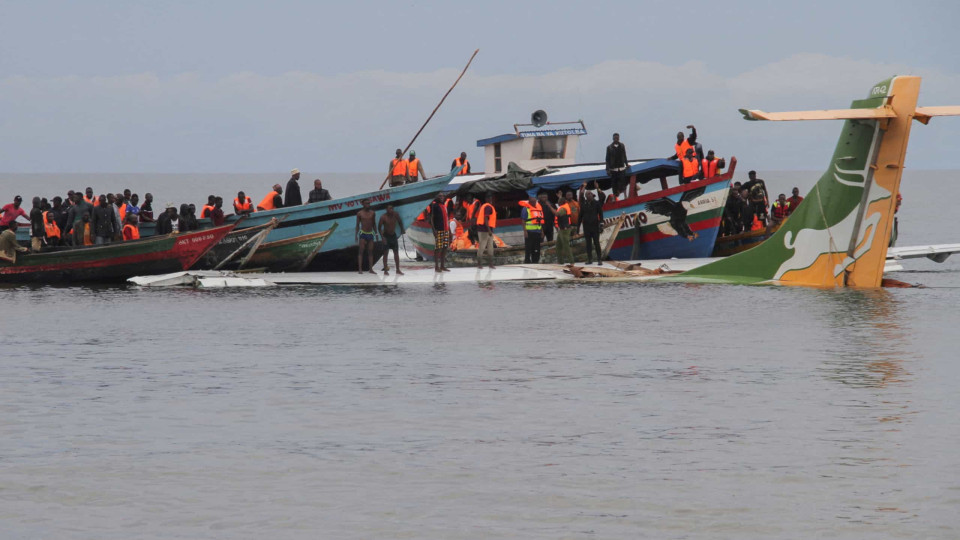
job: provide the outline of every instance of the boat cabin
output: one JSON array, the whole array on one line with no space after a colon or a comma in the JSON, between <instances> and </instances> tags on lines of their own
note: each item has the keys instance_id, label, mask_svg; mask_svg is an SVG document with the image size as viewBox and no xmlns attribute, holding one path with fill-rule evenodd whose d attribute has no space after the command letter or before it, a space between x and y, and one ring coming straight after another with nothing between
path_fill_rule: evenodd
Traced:
<instances>
[{"instance_id":1,"label":"boat cabin","mask_svg":"<svg viewBox=\"0 0 960 540\"><path fill-rule=\"evenodd\" d=\"M588 134L581 120L574 122L545 123L541 125L529 124L514 124L514 132L479 140L476 146L484 148L484 171L489 175L498 175L506 172L508 163L513 162L521 168L527 170L536 170L545 167L565 166L574 164L580 136Z\"/></svg>"}]
</instances>

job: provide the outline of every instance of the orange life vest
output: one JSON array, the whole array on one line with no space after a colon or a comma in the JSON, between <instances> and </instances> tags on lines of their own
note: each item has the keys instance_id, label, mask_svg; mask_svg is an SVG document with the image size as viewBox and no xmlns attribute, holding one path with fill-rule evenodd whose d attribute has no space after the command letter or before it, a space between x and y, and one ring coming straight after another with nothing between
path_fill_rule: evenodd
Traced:
<instances>
[{"instance_id":1,"label":"orange life vest","mask_svg":"<svg viewBox=\"0 0 960 540\"><path fill-rule=\"evenodd\" d=\"M131 224L126 224L123 228L123 238L125 241L130 240L136 240L140 238L139 231L137 227Z\"/></svg>"},{"instance_id":2,"label":"orange life vest","mask_svg":"<svg viewBox=\"0 0 960 540\"><path fill-rule=\"evenodd\" d=\"M457 175L467 175L468 173L469 164L468 160L462 160L459 157L455 159L455 167L463 167Z\"/></svg>"},{"instance_id":3,"label":"orange life vest","mask_svg":"<svg viewBox=\"0 0 960 540\"><path fill-rule=\"evenodd\" d=\"M558 207L558 212L561 208L566 210L566 215L565 219L567 220L567 225L571 224L571 208L568 203L565 202ZM560 226L559 216L555 216L555 227L559 228Z\"/></svg>"},{"instance_id":4,"label":"orange life vest","mask_svg":"<svg viewBox=\"0 0 960 540\"><path fill-rule=\"evenodd\" d=\"M473 203L462 202L462 206L466 209L466 217L468 220L473 218L473 216L479 202L475 200Z\"/></svg>"},{"instance_id":5,"label":"orange life vest","mask_svg":"<svg viewBox=\"0 0 960 540\"><path fill-rule=\"evenodd\" d=\"M251 199L246 196L245 201L242 205L236 197L233 202L234 206L236 212L240 212L253 211Z\"/></svg>"},{"instance_id":6,"label":"orange life vest","mask_svg":"<svg viewBox=\"0 0 960 540\"><path fill-rule=\"evenodd\" d=\"M93 239L91 224L88 222L82 224L83 230L82 235L83 241L83 245L88 246L94 245L94 237Z\"/></svg>"},{"instance_id":7,"label":"orange life vest","mask_svg":"<svg viewBox=\"0 0 960 540\"><path fill-rule=\"evenodd\" d=\"M699 166L696 159L689 159L685 158L682 160L683 176L685 178L691 178L696 176L699 170Z\"/></svg>"},{"instance_id":8,"label":"orange life vest","mask_svg":"<svg viewBox=\"0 0 960 540\"><path fill-rule=\"evenodd\" d=\"M391 161L391 176L403 176L407 174L407 161L399 158L396 158Z\"/></svg>"},{"instance_id":9,"label":"orange life vest","mask_svg":"<svg viewBox=\"0 0 960 540\"><path fill-rule=\"evenodd\" d=\"M200 217L203 218L212 216L206 214L208 211L212 213L212 212L215 208L215 206L207 204L202 207Z\"/></svg>"},{"instance_id":10,"label":"orange life vest","mask_svg":"<svg viewBox=\"0 0 960 540\"><path fill-rule=\"evenodd\" d=\"M477 219L477 225L484 225L488 227L492 230L496 227L497 216L496 211L493 205L489 203L485 203L480 206L479 213ZM484 210L486 208L490 209L485 218Z\"/></svg>"},{"instance_id":11,"label":"orange life vest","mask_svg":"<svg viewBox=\"0 0 960 540\"><path fill-rule=\"evenodd\" d=\"M49 210L43 213L43 217L46 236L49 238L60 238L61 234L59 227L49 214Z\"/></svg>"},{"instance_id":12,"label":"orange life vest","mask_svg":"<svg viewBox=\"0 0 960 540\"><path fill-rule=\"evenodd\" d=\"M789 215L791 206L789 201L785 201L782 205L778 199L773 203L772 208L772 217L778 220L781 220L785 218Z\"/></svg>"},{"instance_id":13,"label":"orange life vest","mask_svg":"<svg viewBox=\"0 0 960 540\"><path fill-rule=\"evenodd\" d=\"M531 205L528 201L519 201L519 206L527 208L527 217L524 223L525 230L534 230L538 231L541 230L544 220L542 208L539 202L535 203L535 206Z\"/></svg>"},{"instance_id":14,"label":"orange life vest","mask_svg":"<svg viewBox=\"0 0 960 540\"><path fill-rule=\"evenodd\" d=\"M126 206L126 204L121 204L117 209L119 216L120 221L123 222L124 219L127 211Z\"/></svg>"},{"instance_id":15,"label":"orange life vest","mask_svg":"<svg viewBox=\"0 0 960 540\"><path fill-rule=\"evenodd\" d=\"M682 161L686 154L686 150L693 147L685 138L681 143L675 144L675 148L677 159Z\"/></svg>"},{"instance_id":16,"label":"orange life vest","mask_svg":"<svg viewBox=\"0 0 960 540\"><path fill-rule=\"evenodd\" d=\"M702 169L704 173L704 179L711 178L717 175L719 159L716 159L709 161L705 158L702 161Z\"/></svg>"},{"instance_id":17,"label":"orange life vest","mask_svg":"<svg viewBox=\"0 0 960 540\"><path fill-rule=\"evenodd\" d=\"M84 200L88 203L92 204L94 207L98 207L100 203L99 202L99 198L95 197L91 199L84 195Z\"/></svg>"},{"instance_id":18,"label":"orange life vest","mask_svg":"<svg viewBox=\"0 0 960 540\"><path fill-rule=\"evenodd\" d=\"M269 194L266 195L258 206L266 210L271 210L276 208L274 202L274 198L278 195L276 191L272 190Z\"/></svg>"},{"instance_id":19,"label":"orange life vest","mask_svg":"<svg viewBox=\"0 0 960 540\"><path fill-rule=\"evenodd\" d=\"M756 215L754 215L753 222L751 228L752 231L755 231L760 230L764 228L763 224Z\"/></svg>"},{"instance_id":20,"label":"orange life vest","mask_svg":"<svg viewBox=\"0 0 960 540\"><path fill-rule=\"evenodd\" d=\"M418 178L419 172L419 167L420 161L418 158L414 158L407 161L407 171L409 176L414 180Z\"/></svg>"}]
</instances>

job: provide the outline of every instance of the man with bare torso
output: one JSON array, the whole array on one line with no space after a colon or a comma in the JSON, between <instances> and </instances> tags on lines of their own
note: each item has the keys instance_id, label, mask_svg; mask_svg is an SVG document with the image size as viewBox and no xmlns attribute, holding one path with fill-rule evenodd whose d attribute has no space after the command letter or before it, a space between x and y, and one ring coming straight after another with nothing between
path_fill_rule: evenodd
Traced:
<instances>
[{"instance_id":1,"label":"man with bare torso","mask_svg":"<svg viewBox=\"0 0 960 540\"><path fill-rule=\"evenodd\" d=\"M376 212L371 208L369 198L362 201L363 208L357 214L355 233L355 238L358 243L358 273L362 275L363 259L364 252L366 251L369 265L369 273L374 274L373 265L373 249L375 240L377 235L376 226Z\"/></svg>"},{"instance_id":2,"label":"man with bare torso","mask_svg":"<svg viewBox=\"0 0 960 540\"><path fill-rule=\"evenodd\" d=\"M402 219L399 214L395 211L393 205L388 202L386 211L380 218L378 224L378 230L385 243L385 249L383 255L384 274L389 276L389 268L388 263L390 250L393 250L397 275L404 275L400 268L398 245L398 236L403 234L405 229ZM397 230L399 224L399 234Z\"/></svg>"}]
</instances>

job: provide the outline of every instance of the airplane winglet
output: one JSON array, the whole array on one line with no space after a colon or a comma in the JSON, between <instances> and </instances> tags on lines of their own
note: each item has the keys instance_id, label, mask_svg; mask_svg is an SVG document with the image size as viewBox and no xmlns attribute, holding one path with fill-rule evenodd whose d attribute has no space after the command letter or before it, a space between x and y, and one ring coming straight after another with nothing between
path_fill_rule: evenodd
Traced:
<instances>
[{"instance_id":1,"label":"airplane winglet","mask_svg":"<svg viewBox=\"0 0 960 540\"><path fill-rule=\"evenodd\" d=\"M925 125L929 123L930 119L937 116L960 116L960 106L934 106L932 107L917 107L915 110L915 114L914 119Z\"/></svg>"},{"instance_id":2,"label":"airplane winglet","mask_svg":"<svg viewBox=\"0 0 960 540\"><path fill-rule=\"evenodd\" d=\"M751 110L739 109L746 120L784 121L827 120L864 120L894 118L898 115L889 105L877 108L821 110L781 112L770 113L759 110Z\"/></svg>"}]
</instances>

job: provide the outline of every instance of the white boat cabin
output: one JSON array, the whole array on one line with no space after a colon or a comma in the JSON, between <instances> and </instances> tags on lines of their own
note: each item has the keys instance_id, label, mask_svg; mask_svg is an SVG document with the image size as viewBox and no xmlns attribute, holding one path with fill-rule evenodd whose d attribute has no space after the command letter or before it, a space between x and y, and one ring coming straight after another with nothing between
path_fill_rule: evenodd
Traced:
<instances>
[{"instance_id":1,"label":"white boat cabin","mask_svg":"<svg viewBox=\"0 0 960 540\"><path fill-rule=\"evenodd\" d=\"M546 123L539 126L532 124L514 124L514 132L479 140L476 145L485 149L484 170L487 177L506 173L508 163L513 162L523 169L534 170L549 166L554 167L574 164L580 136L588 134L582 121L574 122Z\"/></svg>"}]
</instances>

